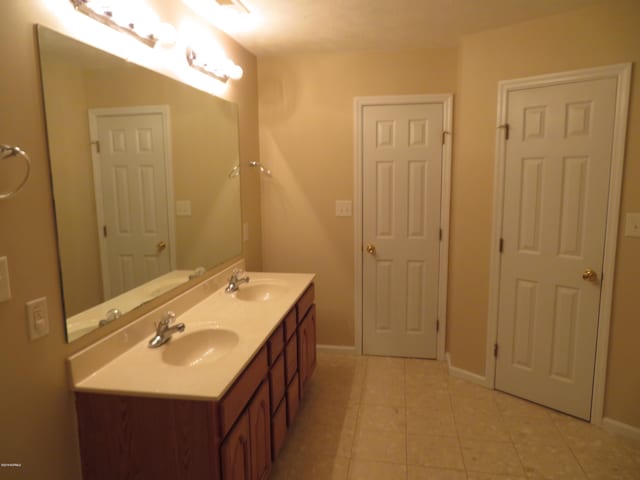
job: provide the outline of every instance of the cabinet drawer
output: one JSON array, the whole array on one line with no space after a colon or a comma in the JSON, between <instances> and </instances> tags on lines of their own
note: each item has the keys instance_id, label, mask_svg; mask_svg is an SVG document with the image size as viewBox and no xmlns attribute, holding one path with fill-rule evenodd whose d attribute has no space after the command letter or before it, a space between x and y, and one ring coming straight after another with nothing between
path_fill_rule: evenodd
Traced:
<instances>
[{"instance_id":1,"label":"cabinet drawer","mask_svg":"<svg viewBox=\"0 0 640 480\"><path fill-rule=\"evenodd\" d=\"M286 414L287 410L286 406L287 402L283 399L272 416L271 430L272 432L272 458L275 460L285 441L287 430L287 416Z\"/></svg>"},{"instance_id":2,"label":"cabinet drawer","mask_svg":"<svg viewBox=\"0 0 640 480\"><path fill-rule=\"evenodd\" d=\"M230 429L268 372L268 356L266 347L263 347L254 358L250 364L232 386L220 402L220 427L221 437L224 437Z\"/></svg>"},{"instance_id":3,"label":"cabinet drawer","mask_svg":"<svg viewBox=\"0 0 640 480\"><path fill-rule=\"evenodd\" d=\"M269 373L270 385L270 393L271 407L272 413L276 409L281 400L284 396L286 387L285 374L285 364L284 355L280 355L271 368Z\"/></svg>"},{"instance_id":4,"label":"cabinet drawer","mask_svg":"<svg viewBox=\"0 0 640 480\"><path fill-rule=\"evenodd\" d=\"M297 334L294 334L287 343L286 350L285 360L286 364L286 373L287 385L291 382L298 369L298 357L297 338Z\"/></svg>"},{"instance_id":5,"label":"cabinet drawer","mask_svg":"<svg viewBox=\"0 0 640 480\"><path fill-rule=\"evenodd\" d=\"M283 322L285 331L285 338L286 340L290 339L294 332L296 331L297 325L296 308L294 307L289 311L285 317Z\"/></svg>"},{"instance_id":6,"label":"cabinet drawer","mask_svg":"<svg viewBox=\"0 0 640 480\"><path fill-rule=\"evenodd\" d=\"M313 303L315 298L315 287L312 283L302 295L299 300L297 304L297 321L300 322L302 321L310 307Z\"/></svg>"},{"instance_id":7,"label":"cabinet drawer","mask_svg":"<svg viewBox=\"0 0 640 480\"><path fill-rule=\"evenodd\" d=\"M296 374L293 380L289 385L287 389L287 424L291 426L298 412L299 404L299 378L297 374Z\"/></svg>"},{"instance_id":8,"label":"cabinet drawer","mask_svg":"<svg viewBox=\"0 0 640 480\"><path fill-rule=\"evenodd\" d=\"M268 341L269 359L269 365L273 365L277 358L283 350L284 346L284 335L283 337L284 327L282 322L273 333Z\"/></svg>"}]
</instances>

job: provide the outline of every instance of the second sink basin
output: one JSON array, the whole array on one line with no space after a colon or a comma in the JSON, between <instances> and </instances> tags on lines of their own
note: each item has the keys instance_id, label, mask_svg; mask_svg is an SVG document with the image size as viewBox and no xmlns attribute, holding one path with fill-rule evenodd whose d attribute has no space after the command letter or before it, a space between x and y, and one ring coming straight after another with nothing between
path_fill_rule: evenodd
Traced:
<instances>
[{"instance_id":1,"label":"second sink basin","mask_svg":"<svg viewBox=\"0 0 640 480\"><path fill-rule=\"evenodd\" d=\"M210 363L220 358L233 349L238 343L239 338L236 333L228 330L220 329L204 329L182 334L176 334L166 346L162 347L162 360L169 364L177 366L188 366L190 367Z\"/></svg>"},{"instance_id":2,"label":"second sink basin","mask_svg":"<svg viewBox=\"0 0 640 480\"><path fill-rule=\"evenodd\" d=\"M250 301L268 301L280 296L285 292L286 288L284 285L276 281L270 280L259 280L241 285L237 291L233 293L233 297L239 300Z\"/></svg>"}]
</instances>

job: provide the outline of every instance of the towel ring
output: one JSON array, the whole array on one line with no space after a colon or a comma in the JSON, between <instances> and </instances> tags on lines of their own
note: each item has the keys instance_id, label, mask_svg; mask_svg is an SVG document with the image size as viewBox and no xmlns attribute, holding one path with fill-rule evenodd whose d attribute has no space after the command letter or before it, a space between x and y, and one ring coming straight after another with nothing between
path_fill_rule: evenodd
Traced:
<instances>
[{"instance_id":1,"label":"towel ring","mask_svg":"<svg viewBox=\"0 0 640 480\"><path fill-rule=\"evenodd\" d=\"M12 157L21 157L25 161L27 169L24 177L17 187L13 191L5 192L0 192L0 200L12 197L16 194L23 188L30 176L31 168L31 161L27 153L19 147L0 144L0 161Z\"/></svg>"}]
</instances>

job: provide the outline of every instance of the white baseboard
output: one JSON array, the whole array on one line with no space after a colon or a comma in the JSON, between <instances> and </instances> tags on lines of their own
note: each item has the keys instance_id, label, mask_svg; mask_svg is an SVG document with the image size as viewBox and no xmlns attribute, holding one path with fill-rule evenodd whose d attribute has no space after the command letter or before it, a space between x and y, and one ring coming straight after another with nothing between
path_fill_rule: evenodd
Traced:
<instances>
[{"instance_id":1,"label":"white baseboard","mask_svg":"<svg viewBox=\"0 0 640 480\"><path fill-rule=\"evenodd\" d=\"M637 440L640 440L640 428L631 425L606 417L602 418L602 428L612 433L617 434Z\"/></svg>"},{"instance_id":2,"label":"white baseboard","mask_svg":"<svg viewBox=\"0 0 640 480\"><path fill-rule=\"evenodd\" d=\"M449 375L454 377L459 378L478 384L487 388L491 388L486 377L451 365L450 355L447 351L445 355L448 367Z\"/></svg>"},{"instance_id":3,"label":"white baseboard","mask_svg":"<svg viewBox=\"0 0 640 480\"><path fill-rule=\"evenodd\" d=\"M329 353L337 353L351 355L356 355L356 348L353 346L331 345L324 345L318 344L316 346L317 350L322 352Z\"/></svg>"}]
</instances>

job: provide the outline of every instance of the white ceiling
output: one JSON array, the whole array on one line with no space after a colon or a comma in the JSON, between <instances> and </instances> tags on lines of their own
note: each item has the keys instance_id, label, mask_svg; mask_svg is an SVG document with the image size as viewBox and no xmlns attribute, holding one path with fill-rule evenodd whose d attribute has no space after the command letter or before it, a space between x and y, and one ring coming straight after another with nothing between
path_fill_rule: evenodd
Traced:
<instances>
[{"instance_id":1,"label":"white ceiling","mask_svg":"<svg viewBox=\"0 0 640 480\"><path fill-rule=\"evenodd\" d=\"M438 48L455 46L463 35L555 14L597 3L604 0L246 0L242 1L259 16L260 20L257 26L248 32L228 32L248 49L258 56L276 54L367 50L390 50L420 48Z\"/></svg>"}]
</instances>

